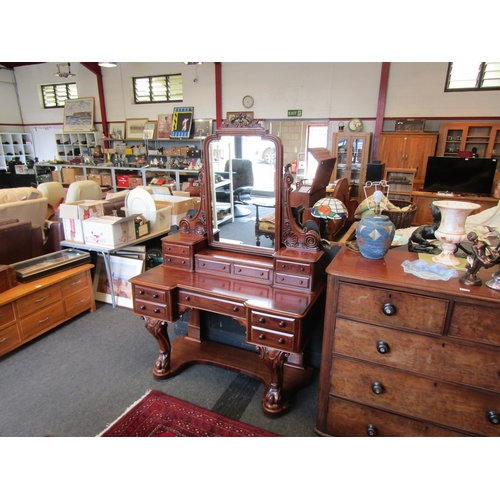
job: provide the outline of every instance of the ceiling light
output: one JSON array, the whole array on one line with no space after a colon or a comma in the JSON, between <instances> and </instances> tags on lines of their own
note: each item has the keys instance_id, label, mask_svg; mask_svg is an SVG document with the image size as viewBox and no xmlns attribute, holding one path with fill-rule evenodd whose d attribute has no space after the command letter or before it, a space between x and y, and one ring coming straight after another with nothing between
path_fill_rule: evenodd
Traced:
<instances>
[{"instance_id":1,"label":"ceiling light","mask_svg":"<svg viewBox=\"0 0 500 500\"><path fill-rule=\"evenodd\" d=\"M117 63L115 62L98 62L98 65L101 67L105 67L110 68L117 67Z\"/></svg>"},{"instance_id":2,"label":"ceiling light","mask_svg":"<svg viewBox=\"0 0 500 500\"><path fill-rule=\"evenodd\" d=\"M71 72L70 63L63 63L59 64L56 64L56 65L58 69L57 73L54 74L54 76L65 78L76 76L76 75Z\"/></svg>"},{"instance_id":3,"label":"ceiling light","mask_svg":"<svg viewBox=\"0 0 500 500\"><path fill-rule=\"evenodd\" d=\"M184 64L189 65L200 65L204 63L200 62L184 62Z\"/></svg>"}]
</instances>

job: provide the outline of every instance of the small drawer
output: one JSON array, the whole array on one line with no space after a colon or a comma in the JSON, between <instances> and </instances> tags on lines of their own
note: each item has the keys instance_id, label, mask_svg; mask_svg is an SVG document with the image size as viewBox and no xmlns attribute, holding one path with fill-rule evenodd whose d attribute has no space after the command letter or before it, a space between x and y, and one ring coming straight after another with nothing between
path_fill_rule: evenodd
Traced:
<instances>
[{"instance_id":1,"label":"small drawer","mask_svg":"<svg viewBox=\"0 0 500 500\"><path fill-rule=\"evenodd\" d=\"M177 257L166 254L164 254L164 265L166 265L178 268L185 269L190 269L191 266L189 257L183 258L185 257Z\"/></svg>"},{"instance_id":2,"label":"small drawer","mask_svg":"<svg viewBox=\"0 0 500 500\"><path fill-rule=\"evenodd\" d=\"M284 285L303 288L308 290L311 282L309 277L302 277L280 273L276 273L276 277L275 282L279 285Z\"/></svg>"},{"instance_id":3,"label":"small drawer","mask_svg":"<svg viewBox=\"0 0 500 500\"><path fill-rule=\"evenodd\" d=\"M213 271L226 274L231 274L231 262L218 261L204 258L196 256L196 269L199 271Z\"/></svg>"},{"instance_id":4,"label":"small drawer","mask_svg":"<svg viewBox=\"0 0 500 500\"><path fill-rule=\"evenodd\" d=\"M190 254L190 248L187 246L183 245L173 244L169 242L163 242L163 246L162 249L164 254L167 254L179 256L183 256L188 257Z\"/></svg>"},{"instance_id":5,"label":"small drawer","mask_svg":"<svg viewBox=\"0 0 500 500\"><path fill-rule=\"evenodd\" d=\"M67 318L62 301L58 301L58 302L41 310L40 310L20 321L21 339L27 339L37 335L50 329L66 320Z\"/></svg>"},{"instance_id":6,"label":"small drawer","mask_svg":"<svg viewBox=\"0 0 500 500\"><path fill-rule=\"evenodd\" d=\"M4 326L13 321L15 317L12 303L10 303L2 306L0 306L0 327Z\"/></svg>"},{"instance_id":7,"label":"small drawer","mask_svg":"<svg viewBox=\"0 0 500 500\"><path fill-rule=\"evenodd\" d=\"M499 325L500 317L498 305L490 306L486 306L475 304L456 303L453 312L449 332L450 337L456 337L491 345L500 346L500 332Z\"/></svg>"},{"instance_id":8,"label":"small drawer","mask_svg":"<svg viewBox=\"0 0 500 500\"><path fill-rule=\"evenodd\" d=\"M148 302L140 300L134 300L134 312L141 315L151 317L162 319L169 321L168 314L168 307L165 305Z\"/></svg>"},{"instance_id":9,"label":"small drawer","mask_svg":"<svg viewBox=\"0 0 500 500\"><path fill-rule=\"evenodd\" d=\"M341 283L339 289L338 309L337 314L348 316L371 323L386 325L395 328L406 328L437 335L443 335L444 327L449 304L448 300L396 291L388 289Z\"/></svg>"},{"instance_id":10,"label":"small drawer","mask_svg":"<svg viewBox=\"0 0 500 500\"><path fill-rule=\"evenodd\" d=\"M63 297L67 297L66 296L76 292L83 287L87 287L87 277L85 272L77 275L69 279L68 279L61 283L62 289L62 293Z\"/></svg>"},{"instance_id":11,"label":"small drawer","mask_svg":"<svg viewBox=\"0 0 500 500\"><path fill-rule=\"evenodd\" d=\"M281 273L295 274L302 276L311 276L311 267L309 264L301 263L296 263L288 261L277 259L275 265L275 271Z\"/></svg>"},{"instance_id":12,"label":"small drawer","mask_svg":"<svg viewBox=\"0 0 500 500\"><path fill-rule=\"evenodd\" d=\"M269 269L257 268L256 267L244 266L235 263L234 268L234 274L236 277L240 276L248 278L252 278L265 281L269 281L270 279L271 273Z\"/></svg>"},{"instance_id":13,"label":"small drawer","mask_svg":"<svg viewBox=\"0 0 500 500\"><path fill-rule=\"evenodd\" d=\"M167 304L167 295L166 291L153 288L149 288L138 285L134 285L134 297L135 297L144 301L151 301L163 304Z\"/></svg>"},{"instance_id":14,"label":"small drawer","mask_svg":"<svg viewBox=\"0 0 500 500\"><path fill-rule=\"evenodd\" d=\"M259 327L279 331L295 333L297 329L296 319L278 316L252 310L250 314L250 323Z\"/></svg>"},{"instance_id":15,"label":"small drawer","mask_svg":"<svg viewBox=\"0 0 500 500\"><path fill-rule=\"evenodd\" d=\"M326 433L332 436L345 437L411 437L415 436L424 437L461 437L463 434L416 420L400 416L329 396L328 413Z\"/></svg>"},{"instance_id":16,"label":"small drawer","mask_svg":"<svg viewBox=\"0 0 500 500\"><path fill-rule=\"evenodd\" d=\"M72 317L82 312L91 308L92 304L91 296L88 289L84 289L65 297L64 302L65 307L68 317Z\"/></svg>"},{"instance_id":17,"label":"small drawer","mask_svg":"<svg viewBox=\"0 0 500 500\"><path fill-rule=\"evenodd\" d=\"M290 351L295 351L295 335L282 332L278 332L257 327L251 325L250 330L249 342L252 343L281 350Z\"/></svg>"},{"instance_id":18,"label":"small drawer","mask_svg":"<svg viewBox=\"0 0 500 500\"><path fill-rule=\"evenodd\" d=\"M246 318L246 309L244 304L228 300L213 298L183 290L179 290L178 299L178 303L181 305L213 312L238 318Z\"/></svg>"},{"instance_id":19,"label":"small drawer","mask_svg":"<svg viewBox=\"0 0 500 500\"><path fill-rule=\"evenodd\" d=\"M20 338L17 327L17 324L14 324L1 330L0 331L0 355L7 353L19 344L20 344Z\"/></svg>"},{"instance_id":20,"label":"small drawer","mask_svg":"<svg viewBox=\"0 0 500 500\"><path fill-rule=\"evenodd\" d=\"M45 288L21 298L16 301L17 309L20 317L25 317L45 306L62 300L61 289L60 285L57 284L52 286Z\"/></svg>"}]
</instances>

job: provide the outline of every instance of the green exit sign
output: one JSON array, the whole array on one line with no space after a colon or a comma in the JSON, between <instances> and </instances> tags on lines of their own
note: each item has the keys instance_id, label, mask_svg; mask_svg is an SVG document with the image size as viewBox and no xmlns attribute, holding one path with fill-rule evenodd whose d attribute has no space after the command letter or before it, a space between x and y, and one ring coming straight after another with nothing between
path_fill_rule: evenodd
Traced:
<instances>
[{"instance_id":1,"label":"green exit sign","mask_svg":"<svg viewBox=\"0 0 500 500\"><path fill-rule=\"evenodd\" d=\"M288 110L288 117L301 117L302 115L302 110Z\"/></svg>"}]
</instances>

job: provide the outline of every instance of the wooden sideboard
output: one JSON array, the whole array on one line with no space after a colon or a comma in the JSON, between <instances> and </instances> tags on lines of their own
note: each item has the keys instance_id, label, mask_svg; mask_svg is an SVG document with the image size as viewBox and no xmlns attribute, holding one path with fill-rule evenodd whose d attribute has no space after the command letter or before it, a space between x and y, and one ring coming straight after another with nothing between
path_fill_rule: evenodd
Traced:
<instances>
[{"instance_id":1,"label":"wooden sideboard","mask_svg":"<svg viewBox=\"0 0 500 500\"><path fill-rule=\"evenodd\" d=\"M96 311L91 275L92 264L85 264L27 283L22 283L0 294L0 355L3 355L87 310Z\"/></svg>"},{"instance_id":2,"label":"wooden sideboard","mask_svg":"<svg viewBox=\"0 0 500 500\"><path fill-rule=\"evenodd\" d=\"M370 260L344 247L327 268L328 279L316 430L320 435L339 436L500 436L500 385L499 370L500 348L500 291L489 289L484 284L498 268L480 273L484 285L469 287L460 284L457 277L446 281L429 281L405 273L401 265L403 261L418 259L418 255L399 249L390 250L383 260Z\"/></svg>"},{"instance_id":3,"label":"wooden sideboard","mask_svg":"<svg viewBox=\"0 0 500 500\"><path fill-rule=\"evenodd\" d=\"M475 196L441 196L436 193L420 191L412 191L412 200L418 207L413 224L416 226L432 224L433 222L432 214L430 208L430 202L440 200L460 201L477 203L481 205L481 208L471 213L472 215L487 209L497 206L500 200L495 198Z\"/></svg>"}]
</instances>

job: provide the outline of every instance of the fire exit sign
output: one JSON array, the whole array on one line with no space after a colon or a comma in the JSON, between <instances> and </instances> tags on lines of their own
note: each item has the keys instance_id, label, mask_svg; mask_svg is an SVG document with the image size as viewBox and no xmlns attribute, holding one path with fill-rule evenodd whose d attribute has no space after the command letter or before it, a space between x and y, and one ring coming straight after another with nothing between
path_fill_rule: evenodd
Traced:
<instances>
[{"instance_id":1,"label":"fire exit sign","mask_svg":"<svg viewBox=\"0 0 500 500\"><path fill-rule=\"evenodd\" d=\"M301 117L302 115L302 110L288 110L288 117Z\"/></svg>"}]
</instances>

